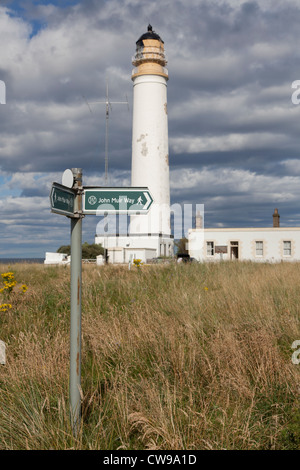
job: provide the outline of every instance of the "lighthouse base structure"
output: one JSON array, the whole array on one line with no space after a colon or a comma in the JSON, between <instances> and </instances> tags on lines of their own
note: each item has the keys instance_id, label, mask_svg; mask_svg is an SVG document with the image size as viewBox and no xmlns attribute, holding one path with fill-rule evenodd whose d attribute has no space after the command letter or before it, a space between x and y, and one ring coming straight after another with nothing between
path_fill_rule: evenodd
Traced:
<instances>
[{"instance_id":1,"label":"lighthouse base structure","mask_svg":"<svg viewBox=\"0 0 300 470\"><path fill-rule=\"evenodd\" d=\"M169 235L152 235L150 236L146 235L139 234L135 235L96 235L94 243L101 244L103 248L107 250L108 258L108 262L114 264L126 264L130 262L134 259L140 259L142 263L146 263L158 257L169 257L173 256L174 239Z\"/></svg>"}]
</instances>

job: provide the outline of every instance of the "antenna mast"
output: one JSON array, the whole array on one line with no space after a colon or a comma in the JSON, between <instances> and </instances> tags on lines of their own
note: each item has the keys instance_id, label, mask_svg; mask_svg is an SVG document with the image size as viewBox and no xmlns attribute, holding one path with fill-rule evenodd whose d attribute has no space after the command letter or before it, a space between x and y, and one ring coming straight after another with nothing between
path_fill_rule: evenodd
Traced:
<instances>
[{"instance_id":1,"label":"antenna mast","mask_svg":"<svg viewBox=\"0 0 300 470\"><path fill-rule=\"evenodd\" d=\"M108 146L109 124L109 111L112 110L112 104L127 104L129 110L128 100L126 95L126 97L127 101L113 101L113 102L109 100L108 84L108 80L106 78L106 100L104 101L99 101L89 102L89 104L86 100L88 107L89 105L90 104L94 104L98 103L107 105L106 106L106 120L105 141L105 185L107 185L108 181Z\"/></svg>"}]
</instances>

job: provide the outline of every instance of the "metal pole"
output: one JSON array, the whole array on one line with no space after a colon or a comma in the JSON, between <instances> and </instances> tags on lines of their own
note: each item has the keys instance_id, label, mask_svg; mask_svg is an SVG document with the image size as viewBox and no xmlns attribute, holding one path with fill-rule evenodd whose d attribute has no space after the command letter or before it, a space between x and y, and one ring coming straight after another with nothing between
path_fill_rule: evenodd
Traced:
<instances>
[{"instance_id":1,"label":"metal pole","mask_svg":"<svg viewBox=\"0 0 300 470\"><path fill-rule=\"evenodd\" d=\"M81 412L81 320L81 296L82 274L82 198L80 190L82 187L82 170L77 168L72 169L75 182L73 188L79 190L75 199L75 214L77 217L71 218L71 290L70 335L70 373L69 392L70 404L71 422L74 436L76 436L80 428Z\"/></svg>"}]
</instances>

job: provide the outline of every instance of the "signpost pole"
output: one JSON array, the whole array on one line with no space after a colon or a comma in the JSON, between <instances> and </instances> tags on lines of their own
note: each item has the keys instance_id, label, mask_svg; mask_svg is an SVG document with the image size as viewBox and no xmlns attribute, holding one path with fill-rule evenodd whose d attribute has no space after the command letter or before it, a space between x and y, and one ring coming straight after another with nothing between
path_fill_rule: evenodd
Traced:
<instances>
[{"instance_id":1,"label":"signpost pole","mask_svg":"<svg viewBox=\"0 0 300 470\"><path fill-rule=\"evenodd\" d=\"M70 404L71 422L74 436L76 436L80 428L81 412L81 319L81 296L82 274L82 197L81 193L82 183L82 170L77 168L72 169L75 182L73 188L77 190L77 194L75 198L75 214L77 217L71 217L71 287L70 326L70 375L69 392Z\"/></svg>"}]
</instances>

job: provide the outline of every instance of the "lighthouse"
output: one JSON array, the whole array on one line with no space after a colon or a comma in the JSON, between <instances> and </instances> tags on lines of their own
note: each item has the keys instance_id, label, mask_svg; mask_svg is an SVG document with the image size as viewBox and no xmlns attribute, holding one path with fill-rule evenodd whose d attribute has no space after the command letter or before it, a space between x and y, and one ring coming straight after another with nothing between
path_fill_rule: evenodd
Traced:
<instances>
[{"instance_id":1,"label":"lighthouse","mask_svg":"<svg viewBox=\"0 0 300 470\"><path fill-rule=\"evenodd\" d=\"M143 262L156 257L173 255L173 238L171 234L170 211L169 157L168 134L167 85L168 79L167 62L164 47L164 42L149 24L147 31L136 42L136 49L132 62L134 69L132 73L133 91L132 151L131 162L131 186L137 188L149 188L153 201L148 212L144 214L131 215L127 234L109 234L105 236L97 235L95 241L108 249L109 261L113 263L124 263L133 258L140 258Z\"/></svg>"},{"instance_id":2,"label":"lighthouse","mask_svg":"<svg viewBox=\"0 0 300 470\"><path fill-rule=\"evenodd\" d=\"M148 187L154 200L148 214L131 216L130 227L130 235L134 237L141 237L146 245L157 247L157 256L173 254L173 240L171 236L170 210L169 159L167 93L168 71L163 41L149 24L147 32L140 37L136 43L136 49L132 63L135 68L132 73L133 89L132 157L132 169L131 182L133 187Z\"/></svg>"}]
</instances>

